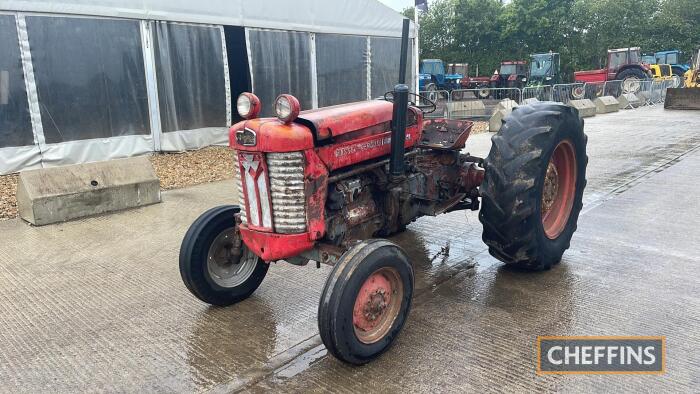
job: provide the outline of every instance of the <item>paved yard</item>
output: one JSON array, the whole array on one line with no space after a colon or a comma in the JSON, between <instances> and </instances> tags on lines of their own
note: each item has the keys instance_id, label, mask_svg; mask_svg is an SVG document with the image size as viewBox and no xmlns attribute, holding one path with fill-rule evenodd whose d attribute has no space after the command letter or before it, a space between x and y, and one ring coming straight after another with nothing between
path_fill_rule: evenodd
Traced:
<instances>
[{"instance_id":1,"label":"paved yard","mask_svg":"<svg viewBox=\"0 0 700 394\"><path fill-rule=\"evenodd\" d=\"M16 219L0 222L0 391L21 392L116 391L120 392L269 391L413 392L418 391L640 391L695 392L700 382L700 281L696 272L700 262L700 112L665 111L656 106L586 119L590 158L587 187L579 228L562 263L548 272L534 274L511 271L489 256L481 239L481 228L475 212L456 212L441 217L421 219L393 239L408 251L415 265L417 289L412 314L396 345L378 361L363 367L349 367L326 355L316 330L316 312L319 294L330 268L297 267L282 263L274 265L259 290L250 299L230 308L212 308L196 300L182 285L177 268L178 246L189 224L205 209L237 200L231 180L164 192L161 205L35 229ZM535 339L537 335L666 335L668 352L666 376L535 376ZM487 154L490 143L488 134L475 135L467 145L472 154ZM449 241L449 257L432 259Z\"/></svg>"}]
</instances>

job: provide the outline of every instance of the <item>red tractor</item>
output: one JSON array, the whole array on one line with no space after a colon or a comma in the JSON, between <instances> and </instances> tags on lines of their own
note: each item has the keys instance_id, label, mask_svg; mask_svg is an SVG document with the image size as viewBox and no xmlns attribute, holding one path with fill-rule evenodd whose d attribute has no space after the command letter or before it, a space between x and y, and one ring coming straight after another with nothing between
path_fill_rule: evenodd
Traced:
<instances>
[{"instance_id":1,"label":"red tractor","mask_svg":"<svg viewBox=\"0 0 700 394\"><path fill-rule=\"evenodd\" d=\"M272 262L283 260L299 266L312 262L334 266L322 292L318 312L318 323L321 339L331 354L349 364L364 364L386 351L402 329L410 311L415 280L410 258L401 247L383 238L402 231L420 216L433 216L457 210L477 210L484 227L483 239L492 255L506 263L528 270L545 270L559 262L576 229L586 178L586 137L576 109L551 102L516 108L496 135L486 160L462 153L473 122L423 118L425 113L435 110L435 104L423 96L410 103L404 72L400 72L399 84L381 100L353 103L301 112L297 98L282 93L274 103L277 118L257 118L262 104L252 93L241 94L236 103L243 120L230 128L230 147L236 151L236 171L241 206L220 206L203 213L186 233L180 251L180 272L185 285L197 297L210 305L229 306L248 298L262 282ZM399 70L405 70L408 28L405 24Z\"/></svg>"},{"instance_id":2,"label":"red tractor","mask_svg":"<svg viewBox=\"0 0 700 394\"><path fill-rule=\"evenodd\" d=\"M494 89L505 89L494 91L495 98L499 99L508 98L515 100L519 100L519 91L516 89L521 89L526 86L528 70L526 61L521 60L519 61L502 61L499 69L495 70L493 74L490 78L490 87Z\"/></svg>"},{"instance_id":3,"label":"red tractor","mask_svg":"<svg viewBox=\"0 0 700 394\"><path fill-rule=\"evenodd\" d=\"M574 76L575 82L580 83L590 82L591 83L602 83L606 81L621 80L622 93L633 93L638 91L641 87L641 82L652 78L651 68L642 61L639 47L612 49L607 51L607 64L606 68L597 70L579 71L574 72Z\"/></svg>"}]
</instances>

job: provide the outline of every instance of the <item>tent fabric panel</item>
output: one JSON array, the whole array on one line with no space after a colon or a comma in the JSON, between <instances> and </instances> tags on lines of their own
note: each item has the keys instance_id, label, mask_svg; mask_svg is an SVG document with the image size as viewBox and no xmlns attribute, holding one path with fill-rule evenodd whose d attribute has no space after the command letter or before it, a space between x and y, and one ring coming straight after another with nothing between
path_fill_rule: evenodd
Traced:
<instances>
[{"instance_id":1,"label":"tent fabric panel","mask_svg":"<svg viewBox=\"0 0 700 394\"><path fill-rule=\"evenodd\" d=\"M28 35L45 139L48 144L71 141L129 135L150 135L148 103L139 22L132 20L123 20L38 16L26 16Z\"/></svg>"},{"instance_id":2,"label":"tent fabric panel","mask_svg":"<svg viewBox=\"0 0 700 394\"><path fill-rule=\"evenodd\" d=\"M15 16L11 15L0 15L0 148L34 145L34 140L21 58Z\"/></svg>"},{"instance_id":3,"label":"tent fabric panel","mask_svg":"<svg viewBox=\"0 0 700 394\"><path fill-rule=\"evenodd\" d=\"M367 39L363 36L353 36L333 34L316 34L316 54L318 89L318 102L320 107L328 106L357 101L363 101L367 99Z\"/></svg>"},{"instance_id":4,"label":"tent fabric panel","mask_svg":"<svg viewBox=\"0 0 700 394\"><path fill-rule=\"evenodd\" d=\"M0 148L0 175L4 175L13 173L28 169L41 168L41 156L38 145L32 145L26 146Z\"/></svg>"},{"instance_id":5,"label":"tent fabric panel","mask_svg":"<svg viewBox=\"0 0 700 394\"><path fill-rule=\"evenodd\" d=\"M157 79L158 95L161 123L161 129L165 133L183 130L192 130L210 127L227 127L227 105L225 72L221 28L216 26L203 26L156 22L154 31L155 67Z\"/></svg>"},{"instance_id":6,"label":"tent fabric panel","mask_svg":"<svg viewBox=\"0 0 700 394\"><path fill-rule=\"evenodd\" d=\"M277 0L254 1L236 0L209 0L196 2L185 0L66 0L59 1L38 0L4 0L2 9L21 11L102 16L211 24L243 26L247 27L304 31L310 32L400 37L403 16L377 0L358 0L350 2L338 0L297 0L292 2Z\"/></svg>"},{"instance_id":7,"label":"tent fabric panel","mask_svg":"<svg viewBox=\"0 0 700 394\"><path fill-rule=\"evenodd\" d=\"M382 97L386 92L392 90L394 86L398 83L401 46L401 40L393 38L370 37L371 65L371 86L372 98ZM409 45L407 57L407 62L406 83L412 92L414 90L413 83L413 48Z\"/></svg>"},{"instance_id":8,"label":"tent fabric panel","mask_svg":"<svg viewBox=\"0 0 700 394\"><path fill-rule=\"evenodd\" d=\"M312 88L310 34L301 32L248 29L249 38L250 66L252 71L253 91L260 99L262 104L261 116L274 116L273 102L279 94L285 93L294 95L300 102L302 110L312 108Z\"/></svg>"},{"instance_id":9,"label":"tent fabric panel","mask_svg":"<svg viewBox=\"0 0 700 394\"><path fill-rule=\"evenodd\" d=\"M101 161L124 158L146 154L153 152L153 138L149 135L131 135L106 138L72 141L42 146L41 159L43 167L83 163Z\"/></svg>"},{"instance_id":10,"label":"tent fabric panel","mask_svg":"<svg viewBox=\"0 0 700 394\"><path fill-rule=\"evenodd\" d=\"M161 150L167 152L180 152L192 149L199 149L205 147L214 145L227 146L228 142L229 131L227 127L212 127L200 129L180 131L178 132L165 133L161 135Z\"/></svg>"}]
</instances>

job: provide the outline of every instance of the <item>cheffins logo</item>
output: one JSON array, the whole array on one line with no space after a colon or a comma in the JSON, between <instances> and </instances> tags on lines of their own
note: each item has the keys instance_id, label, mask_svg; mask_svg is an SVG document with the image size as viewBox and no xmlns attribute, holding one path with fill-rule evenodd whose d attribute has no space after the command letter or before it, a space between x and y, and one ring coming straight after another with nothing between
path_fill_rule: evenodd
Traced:
<instances>
[{"instance_id":1,"label":"cheffins logo","mask_svg":"<svg viewBox=\"0 0 700 394\"><path fill-rule=\"evenodd\" d=\"M538 354L537 367L537 374L663 374L665 370L665 337L658 336L540 336L537 339L537 350Z\"/></svg>"}]
</instances>

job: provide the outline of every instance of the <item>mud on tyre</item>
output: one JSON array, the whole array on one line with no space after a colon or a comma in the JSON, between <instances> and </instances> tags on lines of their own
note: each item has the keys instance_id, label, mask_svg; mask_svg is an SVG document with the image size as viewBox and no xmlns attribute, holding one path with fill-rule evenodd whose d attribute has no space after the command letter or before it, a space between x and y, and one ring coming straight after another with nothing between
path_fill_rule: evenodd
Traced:
<instances>
[{"instance_id":1,"label":"mud on tyre","mask_svg":"<svg viewBox=\"0 0 700 394\"><path fill-rule=\"evenodd\" d=\"M483 240L488 246L491 255L506 263L530 270L548 269L560 261L565 250L569 248L572 236L576 229L578 217L581 210L587 163L586 149L587 137L583 131L583 123L575 109L564 105L552 103L538 103L516 108L504 121L499 133L492 137L492 147L485 161L485 177L481 186L482 206L479 217L483 225Z\"/></svg>"}]
</instances>

